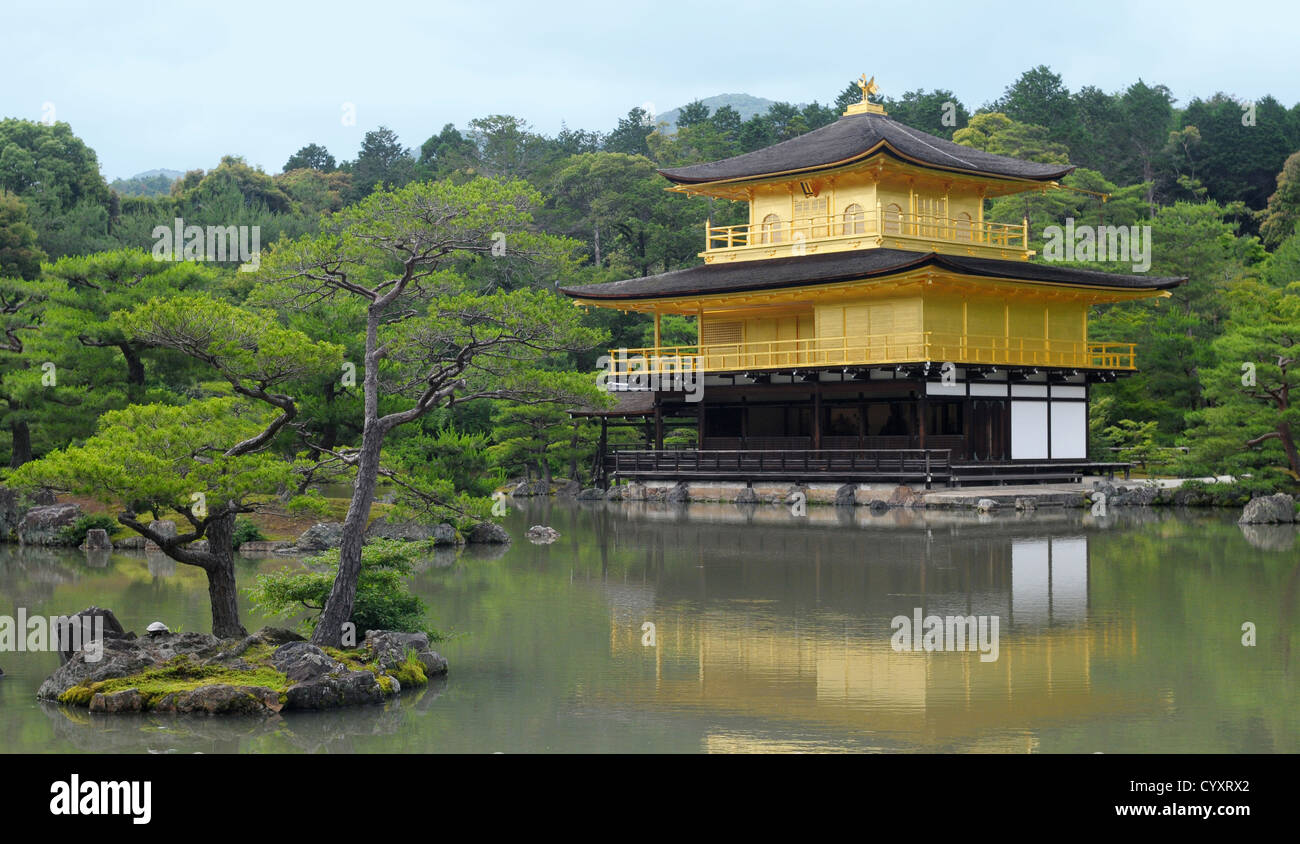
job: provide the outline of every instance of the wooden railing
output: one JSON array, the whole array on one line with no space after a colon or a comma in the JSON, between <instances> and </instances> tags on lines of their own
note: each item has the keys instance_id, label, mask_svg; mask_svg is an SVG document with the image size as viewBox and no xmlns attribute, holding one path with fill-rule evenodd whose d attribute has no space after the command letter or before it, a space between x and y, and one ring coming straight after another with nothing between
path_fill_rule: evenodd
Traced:
<instances>
[{"instance_id":1,"label":"wooden railing","mask_svg":"<svg viewBox=\"0 0 1300 844\"><path fill-rule=\"evenodd\" d=\"M928 362L952 362L959 365L976 364L1124 370L1136 370L1136 351L1134 343L1109 343L932 332L908 332L883 335L799 339L633 349L611 349L612 376L663 375L686 372L720 372Z\"/></svg>"},{"instance_id":2,"label":"wooden railing","mask_svg":"<svg viewBox=\"0 0 1300 844\"><path fill-rule=\"evenodd\" d=\"M906 213L891 214L878 206L874 210L824 215L771 222L759 222L725 226L705 224L706 252L746 248L789 246L797 243L884 235L948 241L955 243L1028 250L1028 222L1017 225Z\"/></svg>"},{"instance_id":3,"label":"wooden railing","mask_svg":"<svg viewBox=\"0 0 1300 844\"><path fill-rule=\"evenodd\" d=\"M829 450L717 450L667 449L663 450L617 450L606 454L606 467L610 475L624 478L655 477L736 479L765 477L794 479L832 476L865 480L914 480L928 483L934 480L947 480L951 472L951 451L947 449Z\"/></svg>"}]
</instances>

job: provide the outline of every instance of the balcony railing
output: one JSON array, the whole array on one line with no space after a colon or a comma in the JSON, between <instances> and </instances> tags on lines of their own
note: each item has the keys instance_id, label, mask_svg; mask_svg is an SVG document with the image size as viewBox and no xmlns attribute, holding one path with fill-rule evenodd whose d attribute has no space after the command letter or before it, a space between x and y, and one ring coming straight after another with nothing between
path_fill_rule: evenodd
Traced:
<instances>
[{"instance_id":1,"label":"balcony railing","mask_svg":"<svg viewBox=\"0 0 1300 844\"><path fill-rule=\"evenodd\" d=\"M834 338L813 338L704 345L609 350L613 365L611 375L664 375L683 372L720 372L928 362L952 362L963 366L973 364L1121 370L1136 370L1135 343L1107 343L932 332L914 332Z\"/></svg>"},{"instance_id":2,"label":"balcony railing","mask_svg":"<svg viewBox=\"0 0 1300 844\"><path fill-rule=\"evenodd\" d=\"M789 248L813 242L852 240L883 235L950 242L954 244L1020 250L1028 250L1028 224L1013 225L908 213L892 213L879 207L875 209L771 222L760 222L726 226L705 225L705 253L748 248Z\"/></svg>"}]
</instances>

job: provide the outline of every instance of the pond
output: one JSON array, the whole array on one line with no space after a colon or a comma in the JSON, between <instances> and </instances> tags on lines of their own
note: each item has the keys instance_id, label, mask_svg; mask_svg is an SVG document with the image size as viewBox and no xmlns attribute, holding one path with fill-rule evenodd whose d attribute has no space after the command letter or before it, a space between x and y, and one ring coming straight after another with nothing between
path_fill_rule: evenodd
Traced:
<instances>
[{"instance_id":1,"label":"pond","mask_svg":"<svg viewBox=\"0 0 1300 844\"><path fill-rule=\"evenodd\" d=\"M742 751L1165 752L1300 752L1299 557L1294 526L1241 529L1225 511L1130 510L1102 516L1061 508L980 516L964 512L809 509L805 516L774 506L573 503L538 499L505 517L513 545L439 554L422 565L412 582L451 639L437 646L452 665L447 679L383 705L253 720L167 715L104 716L35 701L36 688L58 662L52 653L0 653L0 750L8 752L694 752ZM140 552L88 560L84 553L0 546L0 613L60 614L95 605L112 608L129 630L161 619L174 630L208 630L207 588L201 571ZM915 615L997 617L997 650L921 650L895 650L895 617ZM241 558L237 568L241 588L260 573L298 563L280 558ZM536 523L551 524L562 536L550 546L530 544L522 533ZM254 617L243 601L247 628L287 621ZM1255 645L1243 645L1245 623L1254 624Z\"/></svg>"}]
</instances>

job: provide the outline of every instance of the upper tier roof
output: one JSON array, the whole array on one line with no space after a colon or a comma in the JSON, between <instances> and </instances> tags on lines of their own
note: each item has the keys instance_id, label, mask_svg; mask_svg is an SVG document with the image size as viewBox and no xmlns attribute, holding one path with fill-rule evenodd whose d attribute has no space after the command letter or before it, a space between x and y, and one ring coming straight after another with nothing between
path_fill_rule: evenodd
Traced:
<instances>
[{"instance_id":1,"label":"upper tier roof","mask_svg":"<svg viewBox=\"0 0 1300 844\"><path fill-rule=\"evenodd\" d=\"M882 151L904 160L950 171L1045 182L1060 178L1075 169L1072 165L1034 163L984 152L930 135L897 122L884 114L862 113L843 116L832 124L760 150L709 163L659 170L662 175L677 184L696 184L782 175L795 175L853 162Z\"/></svg>"},{"instance_id":2,"label":"upper tier roof","mask_svg":"<svg viewBox=\"0 0 1300 844\"><path fill-rule=\"evenodd\" d=\"M847 281L899 274L928 266L964 275L1133 291L1164 291L1182 284L1186 278L1118 274L1023 261L1008 261L878 248L757 261L701 265L653 276L574 287L561 287L560 291L574 298L592 301L652 299L764 290Z\"/></svg>"}]
</instances>

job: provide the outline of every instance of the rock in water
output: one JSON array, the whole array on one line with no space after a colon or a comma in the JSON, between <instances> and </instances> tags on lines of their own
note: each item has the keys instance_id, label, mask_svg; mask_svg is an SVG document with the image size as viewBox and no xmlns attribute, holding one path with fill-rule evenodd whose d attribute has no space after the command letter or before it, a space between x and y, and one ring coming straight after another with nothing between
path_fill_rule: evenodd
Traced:
<instances>
[{"instance_id":1,"label":"rock in water","mask_svg":"<svg viewBox=\"0 0 1300 844\"><path fill-rule=\"evenodd\" d=\"M295 542L295 546L302 551L323 551L339 547L342 540L343 524L338 522L330 522L326 523L318 523L309 528L300 535Z\"/></svg>"},{"instance_id":2,"label":"rock in water","mask_svg":"<svg viewBox=\"0 0 1300 844\"><path fill-rule=\"evenodd\" d=\"M112 550L112 545L108 533L105 529L99 528L88 529L82 548L89 551Z\"/></svg>"},{"instance_id":3,"label":"rock in water","mask_svg":"<svg viewBox=\"0 0 1300 844\"><path fill-rule=\"evenodd\" d=\"M59 641L57 645L61 664L65 664L94 640L95 625L93 621L97 618L101 619L103 636L107 638L124 638L128 635L111 610L91 606L69 617L69 625L78 625L81 630L81 648L74 652L73 645L77 643L71 640L71 629L59 630ZM63 639L66 634L70 640Z\"/></svg>"},{"instance_id":4,"label":"rock in water","mask_svg":"<svg viewBox=\"0 0 1300 844\"><path fill-rule=\"evenodd\" d=\"M1292 496L1282 493L1254 498L1246 504L1238 521L1239 524L1286 524L1295 522L1296 518L1295 509L1295 502Z\"/></svg>"},{"instance_id":5,"label":"rock in water","mask_svg":"<svg viewBox=\"0 0 1300 844\"><path fill-rule=\"evenodd\" d=\"M560 536L559 532L549 526L539 525L533 525L526 532L526 537L535 544L550 544L557 540Z\"/></svg>"},{"instance_id":6,"label":"rock in water","mask_svg":"<svg viewBox=\"0 0 1300 844\"><path fill-rule=\"evenodd\" d=\"M998 506L998 504L994 499L982 498L976 502L976 510L980 512L990 512L996 510Z\"/></svg>"},{"instance_id":7,"label":"rock in water","mask_svg":"<svg viewBox=\"0 0 1300 844\"><path fill-rule=\"evenodd\" d=\"M25 545L58 545L66 542L62 529L73 525L83 513L79 505L70 503L33 507L25 513L17 527L16 531L19 542Z\"/></svg>"},{"instance_id":8,"label":"rock in water","mask_svg":"<svg viewBox=\"0 0 1300 844\"><path fill-rule=\"evenodd\" d=\"M857 488L855 484L845 484L836 489L834 506L839 507L852 507L856 505L856 496Z\"/></svg>"},{"instance_id":9,"label":"rock in water","mask_svg":"<svg viewBox=\"0 0 1300 844\"><path fill-rule=\"evenodd\" d=\"M511 542L509 534L504 528L493 522L481 522L472 528L467 537L467 542L473 544L502 544Z\"/></svg>"}]
</instances>

